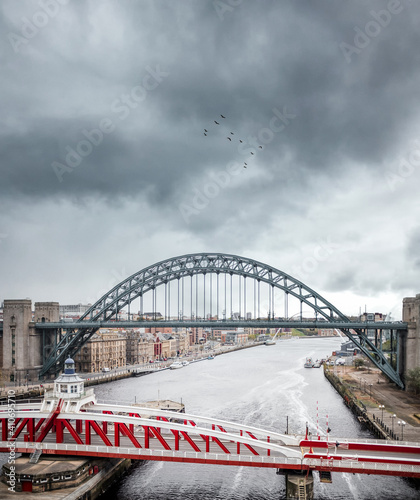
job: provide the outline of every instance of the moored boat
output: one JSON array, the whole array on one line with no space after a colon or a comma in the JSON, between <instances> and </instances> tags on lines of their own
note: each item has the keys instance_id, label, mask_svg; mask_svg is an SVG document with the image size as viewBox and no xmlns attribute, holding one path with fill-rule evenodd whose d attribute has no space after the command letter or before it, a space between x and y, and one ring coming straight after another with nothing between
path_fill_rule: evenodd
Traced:
<instances>
[{"instance_id":1,"label":"moored boat","mask_svg":"<svg viewBox=\"0 0 420 500\"><path fill-rule=\"evenodd\" d=\"M178 369L183 367L183 363L179 362L180 361L176 361L170 365L169 368L172 369Z\"/></svg>"},{"instance_id":2,"label":"moored boat","mask_svg":"<svg viewBox=\"0 0 420 500\"><path fill-rule=\"evenodd\" d=\"M312 368L314 367L314 363L312 359L312 358L308 357L310 358L306 358L306 360L304 364L304 367L307 368Z\"/></svg>"}]
</instances>

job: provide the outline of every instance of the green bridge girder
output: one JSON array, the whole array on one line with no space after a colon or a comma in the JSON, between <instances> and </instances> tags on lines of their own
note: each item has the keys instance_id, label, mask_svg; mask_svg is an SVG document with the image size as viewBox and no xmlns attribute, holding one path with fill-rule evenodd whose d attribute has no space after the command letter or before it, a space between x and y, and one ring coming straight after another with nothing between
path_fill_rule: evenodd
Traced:
<instances>
[{"instance_id":1,"label":"green bridge girder","mask_svg":"<svg viewBox=\"0 0 420 500\"><path fill-rule=\"evenodd\" d=\"M302 282L283 272L266 264L247 258L229 254L213 253L197 253L171 258L152 265L130 276L118 284L105 294L76 322L65 324L66 334L60 336L50 355L45 361L40 375L43 376L50 372L57 373L67 357L74 356L101 326L109 323L118 313L138 297L142 297L148 292L175 280L196 275L217 274L234 275L252 279L278 289L300 301L301 319L302 324L302 306L305 305L315 312L315 324L340 329L386 376L400 387L405 388L399 374L388 361L385 354L368 338L365 331L367 323L352 322L332 304ZM275 327L283 324L272 318L265 323L255 319L252 323L252 327ZM407 326L402 323L389 323L390 329L403 331ZM217 321L212 327L232 327L227 322ZM112 325L127 328L126 322L114 321ZM179 326L193 326L193 321L182 321ZM38 324L37 327L49 329L53 324ZM210 326L204 321L198 321L199 326ZM56 327L64 330L64 325L60 322ZM242 326L239 321L234 321L234 326ZM296 326L298 322L283 320ZM138 322L138 326L146 326L146 322ZM151 325L161 324L164 322L155 321ZM386 328L382 325L374 328ZM129 322L132 328L135 323ZM165 322L169 326L170 322Z\"/></svg>"}]
</instances>

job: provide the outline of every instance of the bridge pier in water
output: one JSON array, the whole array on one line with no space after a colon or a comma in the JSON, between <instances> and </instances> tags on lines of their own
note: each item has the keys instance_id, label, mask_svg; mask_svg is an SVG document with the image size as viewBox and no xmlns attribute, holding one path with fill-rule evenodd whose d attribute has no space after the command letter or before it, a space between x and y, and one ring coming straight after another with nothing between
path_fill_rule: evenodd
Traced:
<instances>
[{"instance_id":1,"label":"bridge pier in water","mask_svg":"<svg viewBox=\"0 0 420 500\"><path fill-rule=\"evenodd\" d=\"M313 476L311 471L305 472L303 473L285 473L286 500L298 499L299 500L314 500L314 483Z\"/></svg>"}]
</instances>

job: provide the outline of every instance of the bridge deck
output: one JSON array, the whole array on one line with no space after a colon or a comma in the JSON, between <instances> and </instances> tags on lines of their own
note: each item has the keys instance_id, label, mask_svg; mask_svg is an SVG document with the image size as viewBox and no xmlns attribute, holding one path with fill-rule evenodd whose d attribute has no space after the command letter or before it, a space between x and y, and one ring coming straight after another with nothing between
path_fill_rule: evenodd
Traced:
<instances>
[{"instance_id":1,"label":"bridge deck","mask_svg":"<svg viewBox=\"0 0 420 500\"><path fill-rule=\"evenodd\" d=\"M0 451L7 451L12 446L19 452L31 453L37 448L48 454L79 455L109 457L124 457L143 460L154 460L238 466L267 467L281 469L308 470L327 470L371 474L394 475L420 478L420 443L394 442L371 440L352 440L337 438L329 442L324 439L307 439L303 436L285 435L232 422L156 409L104 404L94 405L76 413L59 413L53 423L51 419L52 412L41 411L39 403L16 405L15 425L9 426L6 405L0 406L0 419L2 426ZM51 424L49 431L44 432L46 423Z\"/></svg>"},{"instance_id":2,"label":"bridge deck","mask_svg":"<svg viewBox=\"0 0 420 500\"><path fill-rule=\"evenodd\" d=\"M151 321L146 320L138 321L103 321L99 320L93 321L86 320L71 322L38 322L34 325L39 329L61 329L94 328L131 328L164 326L179 327L179 328L192 327L235 328L239 327L258 328L320 328L365 329L382 329L407 330L408 323L402 322L370 322L348 321L337 320L321 321L276 319L268 320L261 319L257 320L194 320L187 320L183 321L168 319Z\"/></svg>"}]
</instances>

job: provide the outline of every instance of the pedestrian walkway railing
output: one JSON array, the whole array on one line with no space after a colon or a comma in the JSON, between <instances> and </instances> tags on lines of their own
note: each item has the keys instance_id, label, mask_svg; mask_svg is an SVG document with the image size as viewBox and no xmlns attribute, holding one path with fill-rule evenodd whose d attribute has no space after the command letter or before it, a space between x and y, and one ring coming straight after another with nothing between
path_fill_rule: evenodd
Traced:
<instances>
[{"instance_id":1,"label":"pedestrian walkway railing","mask_svg":"<svg viewBox=\"0 0 420 500\"><path fill-rule=\"evenodd\" d=\"M302 462L310 467L308 468L313 468L317 469L326 468L330 469L331 471L344 469L349 471L353 470L374 471L383 471L407 473L418 475L420 475L420 465L402 464L379 462L364 462L356 456L343 460L335 460L315 459L305 458Z\"/></svg>"},{"instance_id":2,"label":"pedestrian walkway railing","mask_svg":"<svg viewBox=\"0 0 420 500\"><path fill-rule=\"evenodd\" d=\"M45 454L57 452L74 452L81 455L85 453L91 455L136 458L143 460L150 458L158 459L173 458L183 461L202 461L237 465L239 461L241 465L248 465L267 467L280 468L309 469L373 473L375 470L379 473L388 473L398 475L411 475L420 476L420 465L379 462L365 462L362 457L355 456L335 461L331 458L314 458L306 457L302 459L296 458L289 458L282 456L244 455L187 451L160 450L144 449L146 448L116 447L111 449L107 446L47 443L42 443L40 448L34 443L17 442L16 447L19 452L31 453L37 449L41 449ZM0 443L0 448L6 448L8 443L4 441Z\"/></svg>"}]
</instances>

